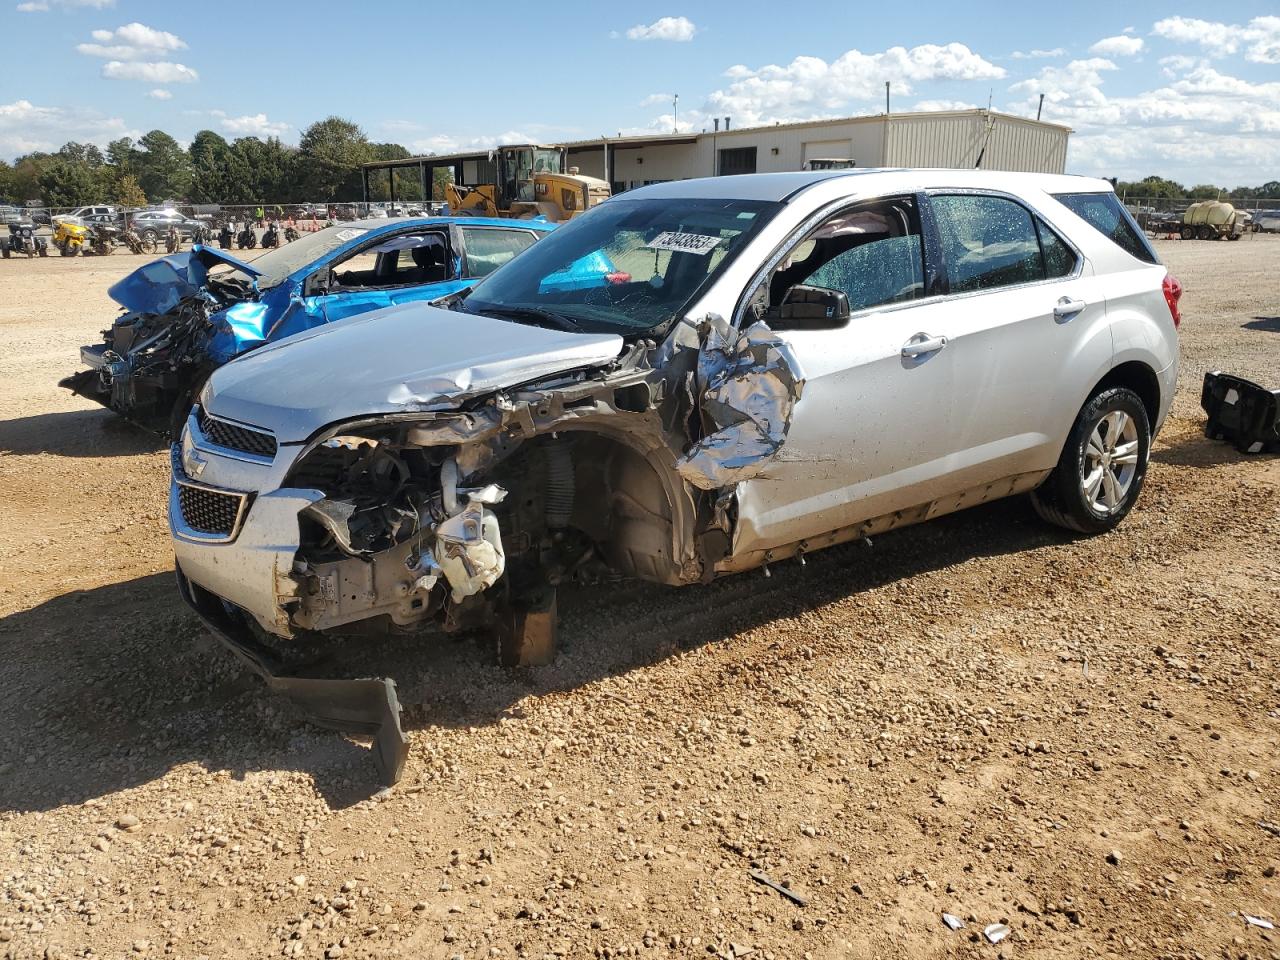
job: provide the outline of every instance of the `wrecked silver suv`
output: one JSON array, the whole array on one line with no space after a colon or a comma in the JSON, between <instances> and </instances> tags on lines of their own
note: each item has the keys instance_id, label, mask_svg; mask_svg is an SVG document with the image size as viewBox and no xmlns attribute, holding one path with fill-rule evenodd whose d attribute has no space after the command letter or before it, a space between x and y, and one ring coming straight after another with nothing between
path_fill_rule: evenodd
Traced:
<instances>
[{"instance_id":1,"label":"wrecked silver suv","mask_svg":"<svg viewBox=\"0 0 1280 960\"><path fill-rule=\"evenodd\" d=\"M1169 299L1165 273L1102 181L968 171L846 171L725 178L653 186L612 199L555 232L469 291L432 305L409 304L351 318L261 348L214 372L174 449L169 513L181 589L208 625L270 683L326 725L372 734L383 779L395 781L407 752L392 681L308 679L289 669L287 652L324 636L490 627L506 663L544 663L554 652L557 584L617 574L673 585L698 583L1030 489L1045 517L1088 533L1118 524L1138 496L1152 434L1167 411L1176 372L1176 300Z\"/></svg>"}]
</instances>

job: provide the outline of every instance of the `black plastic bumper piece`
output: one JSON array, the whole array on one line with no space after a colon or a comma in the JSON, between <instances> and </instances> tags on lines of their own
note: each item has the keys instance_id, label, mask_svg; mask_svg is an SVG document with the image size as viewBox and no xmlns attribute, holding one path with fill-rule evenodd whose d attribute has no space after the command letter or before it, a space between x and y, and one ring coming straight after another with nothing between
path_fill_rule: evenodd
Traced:
<instances>
[{"instance_id":1,"label":"black plastic bumper piece","mask_svg":"<svg viewBox=\"0 0 1280 960\"><path fill-rule=\"evenodd\" d=\"M261 677L272 691L288 698L304 712L310 721L325 728L373 737L373 757L381 782L389 787L401 778L409 751L409 741L400 724L401 708L393 679L338 679L301 677L282 673L270 651L257 641L236 615L227 610L222 601L193 583L176 567L175 571L181 595L210 631L247 666Z\"/></svg>"},{"instance_id":2,"label":"black plastic bumper piece","mask_svg":"<svg viewBox=\"0 0 1280 960\"><path fill-rule=\"evenodd\" d=\"M1216 371L1206 373L1202 391L1201 405L1208 417L1205 429L1206 436L1231 443L1242 453L1280 452L1280 390L1269 390L1248 380Z\"/></svg>"}]
</instances>

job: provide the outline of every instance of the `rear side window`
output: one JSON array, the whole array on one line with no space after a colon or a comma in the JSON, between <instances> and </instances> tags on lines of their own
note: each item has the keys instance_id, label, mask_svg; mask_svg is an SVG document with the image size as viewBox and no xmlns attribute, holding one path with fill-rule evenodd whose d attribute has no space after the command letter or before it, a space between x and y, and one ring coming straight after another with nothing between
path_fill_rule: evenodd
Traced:
<instances>
[{"instance_id":1,"label":"rear side window","mask_svg":"<svg viewBox=\"0 0 1280 960\"><path fill-rule=\"evenodd\" d=\"M1153 248L1114 193L1102 192L1098 193L1078 193L1053 195L1057 200L1135 258L1153 264L1160 263Z\"/></svg>"},{"instance_id":2,"label":"rear side window","mask_svg":"<svg viewBox=\"0 0 1280 960\"><path fill-rule=\"evenodd\" d=\"M1037 217L1036 223L1043 255L1046 279L1054 279L1068 276L1073 272L1076 262L1076 255L1057 234Z\"/></svg>"},{"instance_id":3,"label":"rear side window","mask_svg":"<svg viewBox=\"0 0 1280 960\"><path fill-rule=\"evenodd\" d=\"M468 272L469 277L485 277L534 243L536 238L532 232L523 230L509 230L498 228L475 228L463 227L461 230L466 248Z\"/></svg>"},{"instance_id":4,"label":"rear side window","mask_svg":"<svg viewBox=\"0 0 1280 960\"><path fill-rule=\"evenodd\" d=\"M932 198L950 289L952 293L982 290L1043 280L1045 272L1036 225L1027 209L1006 198L977 195L941 195Z\"/></svg>"}]
</instances>

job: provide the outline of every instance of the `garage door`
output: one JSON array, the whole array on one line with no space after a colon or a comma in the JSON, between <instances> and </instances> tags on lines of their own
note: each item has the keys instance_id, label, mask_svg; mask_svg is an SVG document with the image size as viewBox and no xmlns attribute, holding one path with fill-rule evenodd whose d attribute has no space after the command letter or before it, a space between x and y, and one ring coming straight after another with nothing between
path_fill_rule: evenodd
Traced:
<instances>
[{"instance_id":1,"label":"garage door","mask_svg":"<svg viewBox=\"0 0 1280 960\"><path fill-rule=\"evenodd\" d=\"M802 159L807 161L815 158L830 159L853 159L851 139L841 139L839 140L820 140L804 142Z\"/></svg>"}]
</instances>

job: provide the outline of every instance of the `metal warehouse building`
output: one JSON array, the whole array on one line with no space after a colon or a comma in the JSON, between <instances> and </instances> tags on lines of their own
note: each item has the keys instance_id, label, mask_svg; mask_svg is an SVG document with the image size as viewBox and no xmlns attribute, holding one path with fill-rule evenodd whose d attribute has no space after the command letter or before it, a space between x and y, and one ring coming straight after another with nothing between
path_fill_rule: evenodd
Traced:
<instances>
[{"instance_id":1,"label":"metal warehouse building","mask_svg":"<svg viewBox=\"0 0 1280 960\"><path fill-rule=\"evenodd\" d=\"M1057 173L1065 172L1069 127L987 110L975 109L959 111L896 113L696 133L591 139L566 143L568 162L583 174L609 181L614 193L656 182L720 175L801 170L806 160L847 158L860 167L945 167ZM425 188L436 168L449 168L455 183L474 185L492 177L492 162L486 152L472 151L368 164L364 170L367 197L370 177L392 168L402 171L416 169Z\"/></svg>"}]
</instances>

